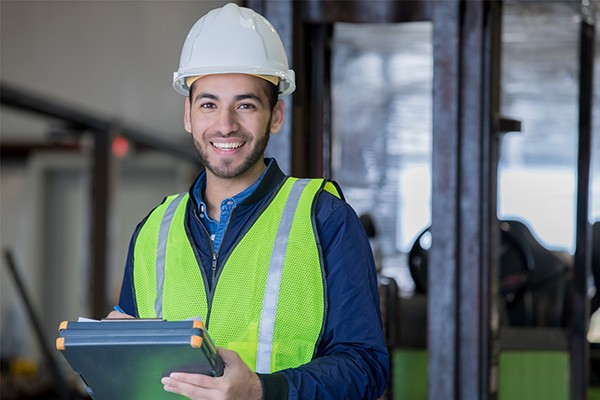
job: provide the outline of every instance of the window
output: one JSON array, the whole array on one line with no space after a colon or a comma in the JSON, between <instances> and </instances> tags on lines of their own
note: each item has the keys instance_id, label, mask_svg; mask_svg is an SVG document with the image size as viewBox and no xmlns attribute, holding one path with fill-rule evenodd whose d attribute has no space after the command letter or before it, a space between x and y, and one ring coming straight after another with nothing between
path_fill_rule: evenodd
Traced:
<instances>
[{"instance_id":1,"label":"window","mask_svg":"<svg viewBox=\"0 0 600 400\"><path fill-rule=\"evenodd\" d=\"M522 133L508 133L502 140L498 180L499 186L498 212L500 218L520 219L527 223L538 240L547 248L572 253L575 249L575 229L578 129L579 51L580 18L577 3L513 3L506 5L503 17L502 92L501 114L522 120ZM600 219L600 144L598 136L600 129L600 114L596 113L593 131L594 138L592 152L591 221ZM600 102L598 90L596 90L596 111ZM597 53L596 66L597 72L600 61Z\"/></svg>"},{"instance_id":2,"label":"window","mask_svg":"<svg viewBox=\"0 0 600 400\"><path fill-rule=\"evenodd\" d=\"M382 266L387 275L396 277L400 287L406 292L413 290L413 282L409 275L406 256L417 235L430 224L431 184L431 140L433 59L431 42L432 28L430 23L388 24L340 24L335 24L334 33L332 82L333 134L332 174L342 187L346 198L359 215L370 214L374 221L377 232L374 245L380 248L383 257Z\"/></svg>"},{"instance_id":3,"label":"window","mask_svg":"<svg viewBox=\"0 0 600 400\"><path fill-rule=\"evenodd\" d=\"M383 269L386 275L396 277L402 291L411 291L413 287L405 258L418 234L431 223L431 124L432 102L432 27L430 23L384 24L338 24L334 29L332 70L333 86L333 133L332 176L340 183L349 202L359 214L371 213L377 229L377 245L381 249ZM508 2L504 4L501 68L501 115L522 121L522 132L505 134L501 142L498 175L498 218L517 219L527 224L540 243L549 249L569 253L574 253L578 120L579 40L580 20L578 2ZM592 156L590 222L600 219L600 52L596 52L595 107Z\"/></svg>"}]
</instances>

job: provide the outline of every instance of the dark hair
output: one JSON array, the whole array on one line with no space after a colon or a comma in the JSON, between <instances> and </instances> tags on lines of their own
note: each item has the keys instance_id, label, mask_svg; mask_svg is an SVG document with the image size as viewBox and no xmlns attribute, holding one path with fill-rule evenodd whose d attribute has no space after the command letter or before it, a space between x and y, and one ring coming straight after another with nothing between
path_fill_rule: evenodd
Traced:
<instances>
[{"instance_id":1,"label":"dark hair","mask_svg":"<svg viewBox=\"0 0 600 400\"><path fill-rule=\"evenodd\" d=\"M273 110L278 100L279 94L279 89L278 85L276 85L268 81L265 81L266 85L266 91L267 97L271 110Z\"/></svg>"},{"instance_id":2,"label":"dark hair","mask_svg":"<svg viewBox=\"0 0 600 400\"><path fill-rule=\"evenodd\" d=\"M273 110L278 100L279 96L279 89L278 85L276 85L266 80L264 80L265 93L271 110ZM188 100L191 106L192 101L192 97L193 89L195 82L195 80L189 90Z\"/></svg>"}]
</instances>

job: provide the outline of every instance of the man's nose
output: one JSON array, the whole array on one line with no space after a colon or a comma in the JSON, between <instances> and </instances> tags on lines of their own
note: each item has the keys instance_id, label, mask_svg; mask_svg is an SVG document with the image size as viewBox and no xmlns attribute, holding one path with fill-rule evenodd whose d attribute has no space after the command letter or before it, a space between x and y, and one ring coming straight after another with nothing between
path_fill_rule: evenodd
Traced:
<instances>
[{"instance_id":1,"label":"man's nose","mask_svg":"<svg viewBox=\"0 0 600 400\"><path fill-rule=\"evenodd\" d=\"M239 129L239 124L236 113L232 110L224 109L218 115L216 123L216 127L217 131L224 135L227 135L231 133L237 132Z\"/></svg>"}]
</instances>

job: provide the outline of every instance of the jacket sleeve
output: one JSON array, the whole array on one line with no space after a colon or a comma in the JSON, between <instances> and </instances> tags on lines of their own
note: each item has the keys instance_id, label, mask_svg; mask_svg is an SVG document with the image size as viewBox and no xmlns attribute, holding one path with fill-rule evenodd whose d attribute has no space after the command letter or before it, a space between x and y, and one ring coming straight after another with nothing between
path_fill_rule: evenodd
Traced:
<instances>
[{"instance_id":1,"label":"jacket sleeve","mask_svg":"<svg viewBox=\"0 0 600 400\"><path fill-rule=\"evenodd\" d=\"M133 251L136 237L141 225L140 223L136 228L130 242L124 271L119 300L119 307L127 314L135 317L139 317L137 311L133 281Z\"/></svg>"},{"instance_id":2,"label":"jacket sleeve","mask_svg":"<svg viewBox=\"0 0 600 400\"><path fill-rule=\"evenodd\" d=\"M137 237L141 228L151 213L150 211L144 218L135 228L129 243L127 259L126 260L120 294L119 299L119 307L127 314L139 318L136 301L133 275L134 255L134 248ZM166 197L163 200L164 203Z\"/></svg>"},{"instance_id":3,"label":"jacket sleeve","mask_svg":"<svg viewBox=\"0 0 600 400\"><path fill-rule=\"evenodd\" d=\"M349 205L327 193L322 193L317 200L317 229L321 244L325 265L327 297L327 311L324 329L315 356L311 362L297 368L283 370L266 376L260 376L265 394L264 399L279 398L271 395L285 389L287 383L288 399L375 399L381 395L389 382L389 358L383 334L375 268L372 254L366 234L357 216Z\"/></svg>"}]
</instances>

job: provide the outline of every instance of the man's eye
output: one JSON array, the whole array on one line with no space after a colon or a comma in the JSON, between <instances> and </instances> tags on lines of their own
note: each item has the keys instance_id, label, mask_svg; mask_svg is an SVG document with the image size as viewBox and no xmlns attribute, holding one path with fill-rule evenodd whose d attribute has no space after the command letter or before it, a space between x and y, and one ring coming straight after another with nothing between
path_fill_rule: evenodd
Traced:
<instances>
[{"instance_id":1,"label":"man's eye","mask_svg":"<svg viewBox=\"0 0 600 400\"><path fill-rule=\"evenodd\" d=\"M246 103L239 105L239 109L253 109L256 107L252 104Z\"/></svg>"},{"instance_id":2,"label":"man's eye","mask_svg":"<svg viewBox=\"0 0 600 400\"><path fill-rule=\"evenodd\" d=\"M214 103L201 103L199 108L212 109L216 107Z\"/></svg>"}]
</instances>

